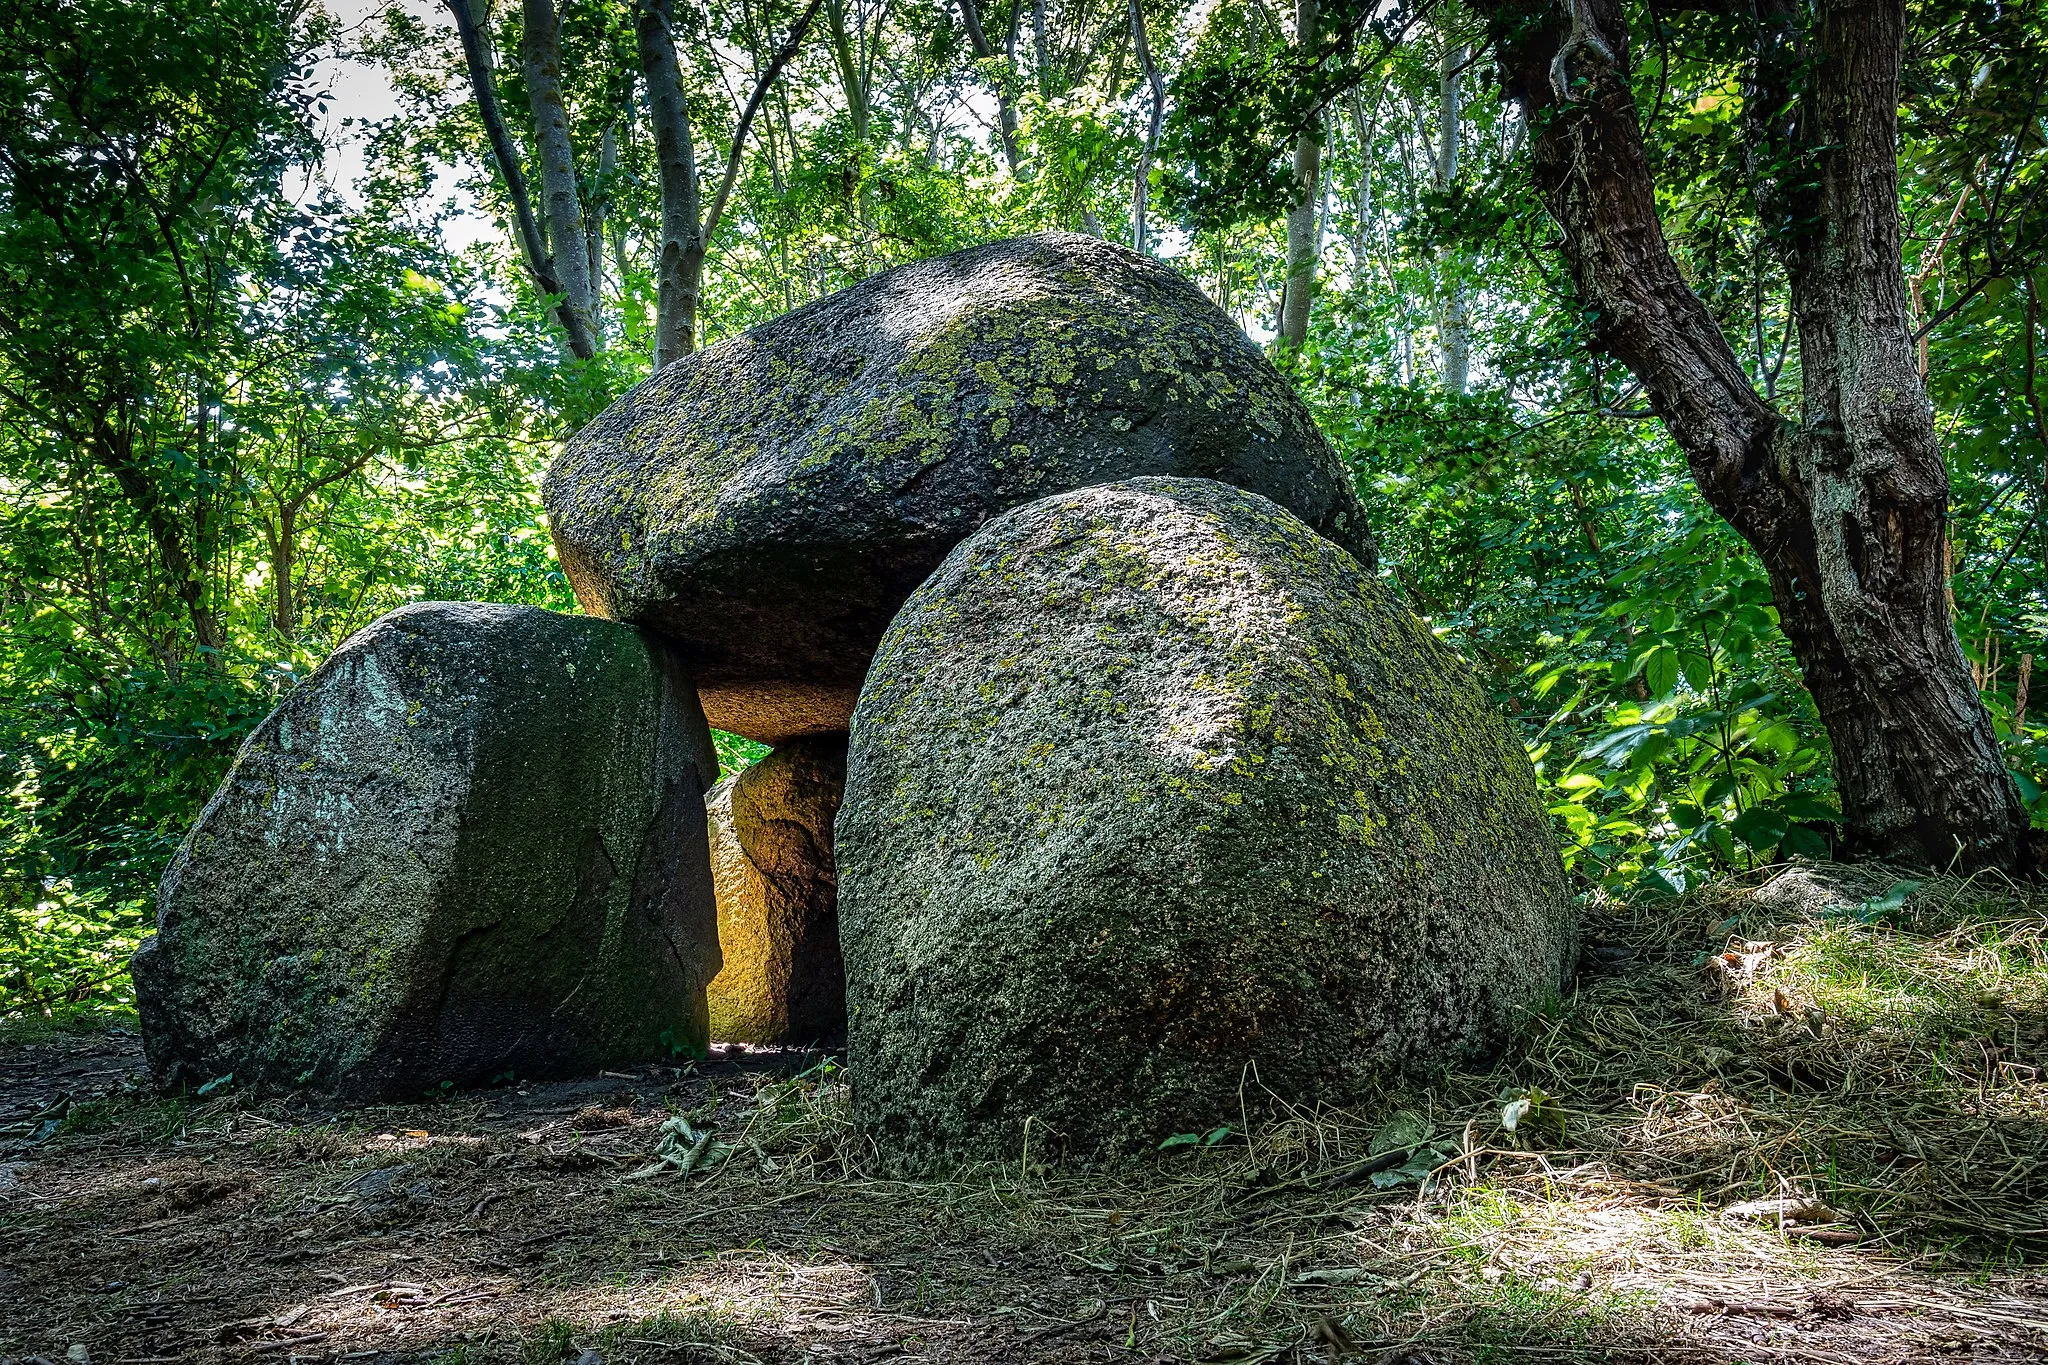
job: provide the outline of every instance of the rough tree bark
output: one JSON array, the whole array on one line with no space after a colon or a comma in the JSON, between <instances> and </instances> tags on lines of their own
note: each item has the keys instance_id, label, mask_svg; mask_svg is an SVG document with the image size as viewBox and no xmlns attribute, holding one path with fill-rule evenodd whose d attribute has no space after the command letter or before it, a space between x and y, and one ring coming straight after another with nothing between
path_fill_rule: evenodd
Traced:
<instances>
[{"instance_id":1,"label":"rough tree bark","mask_svg":"<svg viewBox=\"0 0 2048 1365\"><path fill-rule=\"evenodd\" d=\"M1162 128L1165 96L1163 79L1151 52L1141 0L1128 0L1133 47L1150 95L1150 112L1146 136L1140 154L1133 182L1133 250L1146 254L1148 246L1149 175Z\"/></svg>"},{"instance_id":2,"label":"rough tree bark","mask_svg":"<svg viewBox=\"0 0 2048 1365\"><path fill-rule=\"evenodd\" d=\"M595 353L598 343L592 304L591 278L566 106L562 91L559 22L552 0L523 0L522 60L535 131L547 241L551 247L551 263L563 295L562 314L579 357Z\"/></svg>"},{"instance_id":3,"label":"rough tree bark","mask_svg":"<svg viewBox=\"0 0 2048 1365\"><path fill-rule=\"evenodd\" d=\"M648 96L662 195L662 232L658 255L658 298L654 363L657 370L694 349L705 256L736 182L750 129L771 87L798 51L824 0L812 0L760 73L738 120L729 148L722 178L706 211L699 194L694 143L670 22L670 0L641 0L636 18L636 34Z\"/></svg>"},{"instance_id":4,"label":"rough tree bark","mask_svg":"<svg viewBox=\"0 0 2048 1365\"><path fill-rule=\"evenodd\" d=\"M1286 217L1286 264L1279 329L1282 348L1298 351L1305 343L1320 246L1317 236L1322 123L1317 117L1297 132L1293 167L1297 199ZM1313 47L1320 18L1319 0L1296 0L1295 46L1305 54Z\"/></svg>"},{"instance_id":5,"label":"rough tree bark","mask_svg":"<svg viewBox=\"0 0 2048 1365\"><path fill-rule=\"evenodd\" d=\"M552 309L564 330L571 353L584 360L596 355L596 338L569 307L563 285L557 275L532 208L519 150L512 138L495 93L494 62L487 36L488 0L446 0L461 42L473 94L513 213L516 238L523 260L539 291L555 301Z\"/></svg>"},{"instance_id":6,"label":"rough tree bark","mask_svg":"<svg viewBox=\"0 0 2048 1365\"><path fill-rule=\"evenodd\" d=\"M2027 817L1961 652L1945 600L1947 478L1911 341L1900 245L1896 143L1899 69L1905 30L1904 0L1818 0L1799 11L1787 0L1705 4L1747 27L1753 42L1746 135L1759 210L1789 277L1805 384L1802 420L1785 418L1756 392L1714 318L1684 280L1663 234L1630 77L1629 37L1620 0L1510 0L1485 6L1500 46L1505 90L1531 118L1534 184L1563 231L1565 252L1602 346L1636 373L1707 500L1755 549L1770 575L1782 624L1832 741L1847 852L2014 870L2029 864Z\"/></svg>"}]
</instances>

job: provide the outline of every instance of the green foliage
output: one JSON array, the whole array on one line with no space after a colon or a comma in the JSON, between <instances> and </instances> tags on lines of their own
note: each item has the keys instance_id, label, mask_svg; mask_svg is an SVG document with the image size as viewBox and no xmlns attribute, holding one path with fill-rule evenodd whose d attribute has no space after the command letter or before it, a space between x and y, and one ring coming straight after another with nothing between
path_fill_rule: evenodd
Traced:
<instances>
[{"instance_id":1,"label":"green foliage","mask_svg":"<svg viewBox=\"0 0 2048 1365\"><path fill-rule=\"evenodd\" d=\"M444 19L395 7L350 30L287 0L79 0L0 11L0 1016L118 1012L160 870L251 726L351 632L403 601L449 597L575 608L540 516L534 484L556 441L648 373L662 205L630 8L623 0L558 0L571 137L601 285L596 359L570 361L508 233L509 203ZM1526 172L1526 129L1502 102L1479 20L1455 4L1330 2L1303 43L1282 6L1149 0L1141 7L1170 103L1149 178L1154 249L1263 341L1275 319L1297 136L1320 129L1319 256L1308 347L1285 361L1358 480L1401 592L1480 672L1535 756L1568 860L1584 889L1651 898L1770 859L1827 852L1838 824L1827 747L1751 554L1708 510L1628 375L1598 354ZM976 59L950 0L848 1L818 26L761 108L706 262L700 326L708 344L900 262L1047 227L1126 239L1151 106L1122 0L979 7L997 55ZM2048 662L2048 410L2038 385L2048 151L2036 125L2048 54L2039 7L1925 0L1914 5L1900 116L1904 257L1951 481L1957 624L2021 791L2048 826L2048 677L2022 696L2022 658ZM1655 9L1632 13L1636 90L1673 250L1761 393L1795 413L1802 381L1787 292L1742 154L1744 34L1732 17ZM802 7L717 1L673 8L702 186L715 189L749 85ZM334 103L318 77L335 58L375 65L392 80L401 112L378 124ZM496 7L497 87L517 141L530 145L518 6ZM1461 87L1459 167L1442 167L1446 71ZM996 91L1017 115L1015 173L997 132ZM760 745L717 737L728 774L759 758ZM344 138L364 165L353 185L333 183ZM1446 381L1461 337L1472 358L1468 392Z\"/></svg>"}]
</instances>

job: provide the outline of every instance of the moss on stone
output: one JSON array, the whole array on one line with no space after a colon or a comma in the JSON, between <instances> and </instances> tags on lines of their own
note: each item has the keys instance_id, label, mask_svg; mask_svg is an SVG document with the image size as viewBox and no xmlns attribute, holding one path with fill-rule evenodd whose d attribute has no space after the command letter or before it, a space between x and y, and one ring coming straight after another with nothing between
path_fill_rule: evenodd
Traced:
<instances>
[{"instance_id":1,"label":"moss on stone","mask_svg":"<svg viewBox=\"0 0 2048 1365\"><path fill-rule=\"evenodd\" d=\"M1570 905L1528 761L1469 673L1357 561L1269 500L1204 480L1140 479L1049 498L997 517L961 545L905 605L878 651L857 708L839 854L857 1112L887 1149L920 1155L1013 1153L1024 1123L1083 1152L1115 1152L1235 1117L1245 1067L1289 1102L1343 1101L1405 1067L1435 1065L1489 1045L1558 981L1570 951Z\"/></svg>"},{"instance_id":2,"label":"moss on stone","mask_svg":"<svg viewBox=\"0 0 2048 1365\"><path fill-rule=\"evenodd\" d=\"M898 268L664 369L579 432L549 472L543 490L563 564L587 610L657 627L686 647L710 688L780 679L856 686L890 615L947 550L990 514L1053 491L1147 473L1209 476L1265 492L1362 557L1372 548L1346 475L1293 391L1228 318L1170 269L1092 238L1048 233Z\"/></svg>"}]
</instances>

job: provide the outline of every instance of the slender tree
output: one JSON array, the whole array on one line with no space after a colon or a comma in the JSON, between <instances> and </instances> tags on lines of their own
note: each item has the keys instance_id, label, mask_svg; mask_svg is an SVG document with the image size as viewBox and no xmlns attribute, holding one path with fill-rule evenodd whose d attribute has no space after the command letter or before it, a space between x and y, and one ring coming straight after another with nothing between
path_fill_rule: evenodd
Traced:
<instances>
[{"instance_id":1,"label":"slender tree","mask_svg":"<svg viewBox=\"0 0 2048 1365\"><path fill-rule=\"evenodd\" d=\"M1133 249L1141 253L1148 252L1149 179L1161 132L1166 100L1164 81L1154 59L1148 38L1142 0L1128 0L1133 47L1148 91L1150 104L1149 119L1133 181Z\"/></svg>"},{"instance_id":2,"label":"slender tree","mask_svg":"<svg viewBox=\"0 0 2048 1365\"><path fill-rule=\"evenodd\" d=\"M1006 83L998 83L996 87L999 141L1009 169L1015 174L1021 163L1017 113ZM985 62L998 57L997 51L989 39L983 23L978 0L958 0L963 27L975 57Z\"/></svg>"},{"instance_id":3,"label":"slender tree","mask_svg":"<svg viewBox=\"0 0 2048 1365\"><path fill-rule=\"evenodd\" d=\"M522 61L534 126L544 209L543 220L552 263L563 297L561 312L579 357L589 358L601 343L594 322L593 296L577 171L563 92L559 18L552 0L522 0Z\"/></svg>"},{"instance_id":4,"label":"slender tree","mask_svg":"<svg viewBox=\"0 0 2048 1365\"><path fill-rule=\"evenodd\" d=\"M549 301L549 307L560 324L572 355L587 360L597 354L597 337L590 328L588 309L579 311L557 268L532 207L519 148L512 136L496 94L495 63L488 35L489 17L488 0L446 0L460 39L473 94L510 205L519 252L535 285ZM581 247L581 232L567 240Z\"/></svg>"},{"instance_id":5,"label":"slender tree","mask_svg":"<svg viewBox=\"0 0 2048 1365\"><path fill-rule=\"evenodd\" d=\"M1305 344L1320 246L1318 239L1318 214L1322 121L1316 116L1306 121L1296 134L1293 161L1293 200L1286 217L1286 260L1279 329L1282 346L1297 351ZM1315 49L1320 21L1320 0L1296 0L1295 45L1305 61Z\"/></svg>"},{"instance_id":6,"label":"slender tree","mask_svg":"<svg viewBox=\"0 0 2048 1365\"><path fill-rule=\"evenodd\" d=\"M1450 195L1458 180L1463 124L1462 77L1471 53L1466 44L1447 39L1440 64L1438 145L1433 160L1433 176L1438 193ZM1442 313L1439 322L1443 380L1446 390L1461 395L1469 391L1470 331L1460 253L1448 249L1442 253L1445 267L1440 273L1443 289Z\"/></svg>"},{"instance_id":7,"label":"slender tree","mask_svg":"<svg viewBox=\"0 0 2048 1365\"><path fill-rule=\"evenodd\" d=\"M670 22L670 0L640 0L636 29L654 136L661 187L661 236L658 247L658 304L654 362L657 369L694 350L705 257L734 188L751 128L771 87L798 52L824 0L811 0L760 72L739 117L726 154L722 176L707 208L699 191L695 144Z\"/></svg>"}]
</instances>

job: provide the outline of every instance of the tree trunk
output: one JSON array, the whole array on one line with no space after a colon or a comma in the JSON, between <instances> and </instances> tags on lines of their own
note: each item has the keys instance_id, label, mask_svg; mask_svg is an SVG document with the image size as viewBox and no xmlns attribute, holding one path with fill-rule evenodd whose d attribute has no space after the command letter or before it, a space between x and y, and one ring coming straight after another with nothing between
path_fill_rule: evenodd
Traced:
<instances>
[{"instance_id":1,"label":"tree trunk","mask_svg":"<svg viewBox=\"0 0 2048 1365\"><path fill-rule=\"evenodd\" d=\"M297 505L288 501L281 504L272 546L272 566L274 582L273 626L280 636L289 638L296 629L296 608L292 578L296 555L296 525Z\"/></svg>"},{"instance_id":2,"label":"tree trunk","mask_svg":"<svg viewBox=\"0 0 2048 1365\"><path fill-rule=\"evenodd\" d=\"M1469 332L1461 253L1449 250L1443 254L1448 266L1443 272L1444 300L1440 328L1444 386L1448 392L1464 396L1469 390ZM1447 44L1441 63L1438 154L1436 158L1437 186L1442 193L1450 193L1458 177L1462 126L1461 76L1470 53L1464 44Z\"/></svg>"},{"instance_id":3,"label":"tree trunk","mask_svg":"<svg viewBox=\"0 0 2048 1365\"><path fill-rule=\"evenodd\" d=\"M1146 136L1140 153L1133 184L1133 249L1142 254L1148 252L1149 175L1162 127L1165 98L1164 84L1150 49L1143 10L1143 0L1128 0L1133 47L1150 94L1150 113Z\"/></svg>"},{"instance_id":4,"label":"tree trunk","mask_svg":"<svg viewBox=\"0 0 2048 1365\"><path fill-rule=\"evenodd\" d=\"M1033 35L1036 83L1041 96L1050 97L1053 92L1053 76L1045 0L1032 0Z\"/></svg>"},{"instance_id":5,"label":"tree trunk","mask_svg":"<svg viewBox=\"0 0 2048 1365\"><path fill-rule=\"evenodd\" d=\"M98 464L112 477L126 499L140 512L167 580L187 612L196 643L205 651L219 652L227 643L225 627L208 602L206 583L210 568L205 550L205 539L195 530L191 535L175 516L156 479L138 464L130 435L111 424L96 420L89 448Z\"/></svg>"},{"instance_id":6,"label":"tree trunk","mask_svg":"<svg viewBox=\"0 0 2048 1365\"><path fill-rule=\"evenodd\" d=\"M572 354L586 360L595 354L595 342L586 329L579 332L575 314L566 306L563 287L554 272L545 240L532 209L519 150L512 138L495 94L494 63L487 38L488 10L485 0L447 0L462 45L473 94L513 213L516 240L529 273L542 294L556 301L550 306L565 333Z\"/></svg>"},{"instance_id":7,"label":"tree trunk","mask_svg":"<svg viewBox=\"0 0 2048 1365\"><path fill-rule=\"evenodd\" d=\"M597 334L594 326L589 268L574 159L561 83L559 26L552 0L523 0L522 56L534 124L551 266L563 294L562 314L576 355L587 360L597 352Z\"/></svg>"},{"instance_id":8,"label":"tree trunk","mask_svg":"<svg viewBox=\"0 0 2048 1365\"><path fill-rule=\"evenodd\" d=\"M1286 217L1286 266L1279 331L1283 349L1298 351L1305 344L1320 244L1316 239L1321 135L1321 120L1315 119L1298 131L1294 153L1294 178L1297 198ZM1305 51L1314 45L1319 18L1319 0L1296 0L1296 47Z\"/></svg>"},{"instance_id":9,"label":"tree trunk","mask_svg":"<svg viewBox=\"0 0 2048 1365\"><path fill-rule=\"evenodd\" d=\"M591 317L594 329L601 338L603 331L604 289L604 267L607 223L618 167L617 122L606 125L601 138L598 170L586 231L587 254L590 286Z\"/></svg>"},{"instance_id":10,"label":"tree trunk","mask_svg":"<svg viewBox=\"0 0 2048 1365\"><path fill-rule=\"evenodd\" d=\"M1830 736L1845 821L1844 852L2014 871L2028 864L2027 818L1960 650L1944 597L1946 476L1911 344L1899 241L1896 127L1904 0L1817 0L1802 33L1785 0L1770 0L1752 26L1757 41L1746 131L1760 209L1790 276L1805 385L1804 421L1789 422L1755 392L1716 321L1685 282L1664 238L1628 70L1628 35L1619 0L1571 0L1568 12L1510 1L1490 6L1506 88L1530 116L1535 186L1563 230L1565 251L1602 346L1632 369L1686 457L1701 492L1759 554L1770 576L1782 624ZM1789 187L1771 179L1780 166L1797 174Z\"/></svg>"},{"instance_id":11,"label":"tree trunk","mask_svg":"<svg viewBox=\"0 0 2048 1365\"><path fill-rule=\"evenodd\" d=\"M735 185L752 125L780 73L795 58L823 0L811 0L760 74L738 120L719 185L708 207L701 210L693 142L668 16L670 0L641 0L637 34L649 100L662 186L663 212L655 365L657 369L694 350L704 264L710 243Z\"/></svg>"},{"instance_id":12,"label":"tree trunk","mask_svg":"<svg viewBox=\"0 0 2048 1365\"><path fill-rule=\"evenodd\" d=\"M871 117L867 80L858 61L854 42L846 23L844 0L827 0L826 10L830 43L845 97L856 142L863 147L867 146Z\"/></svg>"},{"instance_id":13,"label":"tree trunk","mask_svg":"<svg viewBox=\"0 0 2048 1365\"><path fill-rule=\"evenodd\" d=\"M669 21L669 0L641 0L636 17L636 33L646 88L661 191L661 229L657 253L658 300L653 362L656 371L694 350L697 289L701 288L702 241L700 227L700 204L693 138Z\"/></svg>"},{"instance_id":14,"label":"tree trunk","mask_svg":"<svg viewBox=\"0 0 2048 1365\"><path fill-rule=\"evenodd\" d=\"M999 140L1009 169L1014 176L1020 166L1021 158L1018 141L1018 120L1007 85L997 87ZM971 48L977 59L985 61L998 55L987 36L982 22L977 0L958 0L963 26Z\"/></svg>"}]
</instances>

